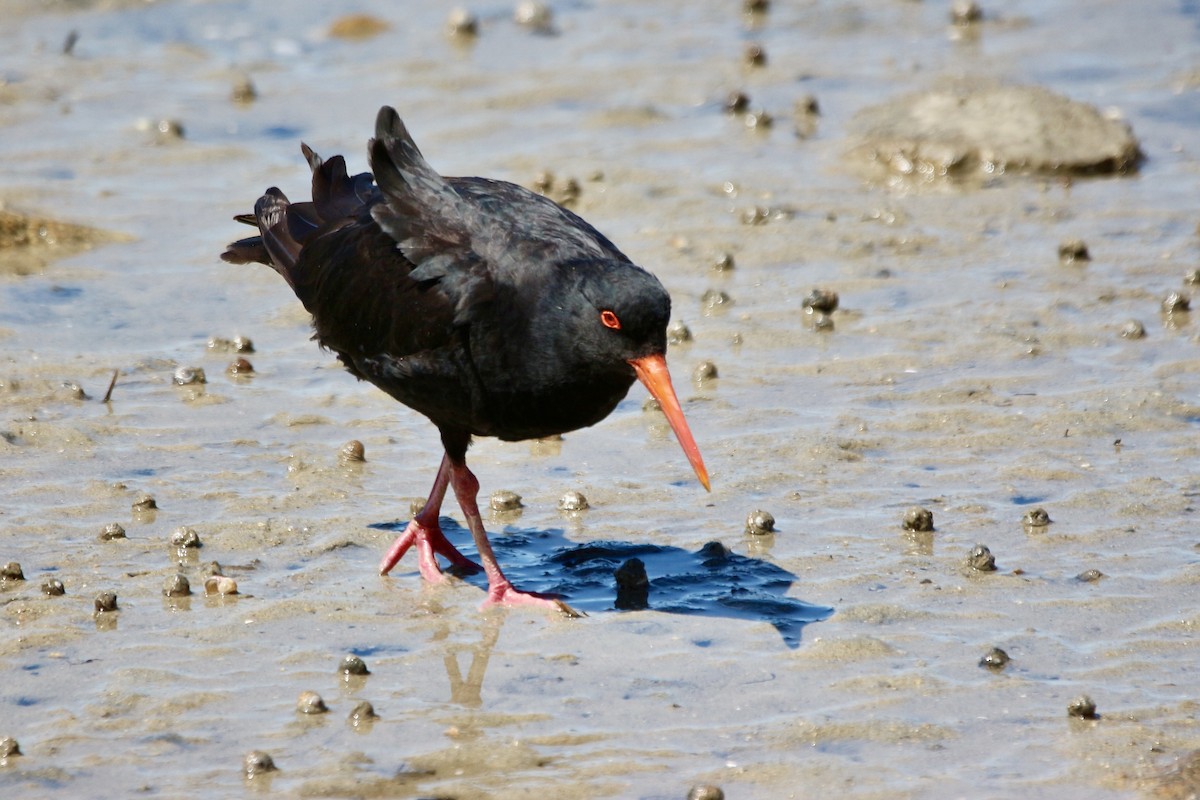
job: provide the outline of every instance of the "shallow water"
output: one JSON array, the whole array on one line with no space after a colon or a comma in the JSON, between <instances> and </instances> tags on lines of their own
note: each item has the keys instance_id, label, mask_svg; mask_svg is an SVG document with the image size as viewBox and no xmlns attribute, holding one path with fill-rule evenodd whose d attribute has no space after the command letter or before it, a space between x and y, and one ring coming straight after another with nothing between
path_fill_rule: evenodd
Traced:
<instances>
[{"instance_id":1,"label":"shallow water","mask_svg":"<svg viewBox=\"0 0 1200 800\"><path fill-rule=\"evenodd\" d=\"M444 37L444 10L382 3L7 3L0 28L0 197L8 208L134 237L0 276L0 562L19 561L28 580L0 584L0 736L15 736L24 752L0 768L0 792L25 797L272 793L329 797L683 797L694 783L720 784L728 797L1187 797L1168 770L1200 746L1196 715L1199 540L1194 531L1200 380L1195 314L1162 316L1158 303L1200 264L1196 231L1197 11L1185 3L1012 2L970 37L953 33L944 3L777 3L764 18L748 21L733 2L558 4L553 37L520 30L504 3L479 8L481 34L471 46ZM270 269L224 265L216 255L245 230L230 221L272 183L299 197L307 179L298 139L361 170L376 109L396 105L435 168L531 183L542 169L580 181L579 211L664 281L695 338L668 355L715 488L705 496L662 420L643 410L640 388L604 423L551 444L476 443L470 461L485 488L519 491L525 512L489 520L502 560L534 588L557 588L591 615L574 621L518 611L478 614L479 582L422 587L410 556L388 579L374 575L378 557L432 479L440 454L432 425L355 380L310 342L305 314ZM962 74L1038 84L1125 115L1148 156L1137 176L1073 181L1001 176L970 188L867 181L845 160L847 122L861 107ZM599 547L644 559L652 579L649 611L607 611L610 587L570 557ZM211 559L239 582L239 597L165 599L162 584L179 571L199 590ZM336 17L365 10L391 23L389 32L356 42L325 35ZM801 303L815 285L840 292L834 332L810 330ZM740 87L776 121L756 132L721 111L727 93ZM209 336L253 338L253 378L226 376L233 354L208 349ZM694 554L714 539L734 550L741 571L704 572ZM822 111L811 139L792 134L791 104L812 92ZM253 748L270 752L281 771L244 783L240 759ZM935 512L933 534L906 534L899 522L913 504ZM999 571L973 574L962 565L977 542L992 548ZM1091 262L1061 266L1056 247L1070 237L1087 241ZM778 519L773 537L746 536L745 516L760 507ZM333 711L312 719L294 712L300 691L319 691ZM762 594L748 611L721 604L748 575ZM183 524L195 528L205 546L180 557L167 540ZM1084 692L1098 703L1098 721L1067 719L1066 704ZM344 681L335 668L347 652L362 655L373 674ZM371 700L381 718L358 728L345 720L357 698ZM584 491L592 508L564 516L556 504L567 489ZM138 123L180 121L185 138L163 142ZM119 594L120 612L95 618L91 599L106 588ZM342 466L336 453L351 438L365 443L367 463ZM172 386L176 366L204 367L207 385ZM252 78L259 98L241 106L230 95L240 73ZM691 368L709 358L719 367L716 383L690 385ZM993 645L1014 659L998 674L977 665ZM761 41L768 66L742 66L743 46ZM760 226L740 222L756 204L782 212ZM1055 522L1025 530L1021 515L1041 506ZM129 539L101 543L96 534L116 520ZM1143 321L1146 339L1120 337L1126 319ZM157 513L130 512L142 492L157 498ZM706 290L726 291L733 303L706 310ZM55 576L67 594L44 598L38 586ZM737 260L730 274L709 269L724 251ZM117 369L112 403L99 402Z\"/></svg>"}]
</instances>

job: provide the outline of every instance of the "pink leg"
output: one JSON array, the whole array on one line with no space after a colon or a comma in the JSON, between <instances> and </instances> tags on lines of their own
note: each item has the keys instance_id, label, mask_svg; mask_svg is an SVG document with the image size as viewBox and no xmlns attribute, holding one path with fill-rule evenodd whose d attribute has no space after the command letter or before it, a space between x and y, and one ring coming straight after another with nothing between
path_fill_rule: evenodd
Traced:
<instances>
[{"instance_id":1,"label":"pink leg","mask_svg":"<svg viewBox=\"0 0 1200 800\"><path fill-rule=\"evenodd\" d=\"M451 474L451 463L448 456L444 456L429 497L419 513L410 521L405 530L394 542L380 563L380 575L386 575L413 545L417 546L419 570L424 579L435 584L445 581L435 555L441 555L449 560L451 565L467 572L478 572L480 567L460 553L446 538L440 529L439 520L440 510Z\"/></svg>"},{"instance_id":2,"label":"pink leg","mask_svg":"<svg viewBox=\"0 0 1200 800\"><path fill-rule=\"evenodd\" d=\"M572 617L583 616L559 598L540 593L526 592L515 589L500 569L489 541L477 505L478 481L464 463L458 464L450 462L450 483L466 519L488 579L488 595L481 607L485 608L493 605L530 606L558 611Z\"/></svg>"}]
</instances>

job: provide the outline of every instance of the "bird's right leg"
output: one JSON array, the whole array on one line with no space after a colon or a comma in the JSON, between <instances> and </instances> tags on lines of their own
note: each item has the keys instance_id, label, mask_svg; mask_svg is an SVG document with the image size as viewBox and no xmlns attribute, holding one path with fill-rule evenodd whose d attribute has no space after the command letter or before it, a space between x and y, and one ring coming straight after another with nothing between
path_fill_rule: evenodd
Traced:
<instances>
[{"instance_id":1,"label":"bird's right leg","mask_svg":"<svg viewBox=\"0 0 1200 800\"><path fill-rule=\"evenodd\" d=\"M473 573L480 571L481 567L466 557L451 544L440 529L439 519L441 506L450 480L451 464L448 454L443 459L429 497L423 507L410 521L404 531L394 542L381 561L379 569L381 575L386 575L415 543L417 548L419 569L423 579L436 584L445 580L435 555L446 557L452 566L464 572Z\"/></svg>"}]
</instances>

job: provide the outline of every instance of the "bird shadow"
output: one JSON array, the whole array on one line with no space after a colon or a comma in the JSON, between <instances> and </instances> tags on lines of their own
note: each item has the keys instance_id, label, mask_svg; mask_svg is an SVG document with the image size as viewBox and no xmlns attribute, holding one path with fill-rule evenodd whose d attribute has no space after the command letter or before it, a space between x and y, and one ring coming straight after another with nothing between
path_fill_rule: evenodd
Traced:
<instances>
[{"instance_id":1,"label":"bird shadow","mask_svg":"<svg viewBox=\"0 0 1200 800\"><path fill-rule=\"evenodd\" d=\"M799 646L804 625L829 618L835 609L805 602L786 594L798 578L791 572L764 560L735 553L716 540L693 552L678 547L599 540L580 544L570 541L561 529L526 529L509 526L502 532L489 535L500 564L513 584L525 590L559 595L576 609L591 614L648 609L668 613L770 622L790 649ZM468 558L478 558L468 531L449 517L439 520L443 531ZM406 523L397 521L369 525L376 529L402 531ZM486 587L483 575L462 575L464 580Z\"/></svg>"}]
</instances>

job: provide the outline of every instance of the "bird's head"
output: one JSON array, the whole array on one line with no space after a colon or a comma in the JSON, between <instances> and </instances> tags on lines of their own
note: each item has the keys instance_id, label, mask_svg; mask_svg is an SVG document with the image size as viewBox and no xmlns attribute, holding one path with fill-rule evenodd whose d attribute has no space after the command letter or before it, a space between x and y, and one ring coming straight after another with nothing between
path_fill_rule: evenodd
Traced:
<instances>
[{"instance_id":1,"label":"bird's head","mask_svg":"<svg viewBox=\"0 0 1200 800\"><path fill-rule=\"evenodd\" d=\"M662 284L650 273L627 262L603 261L577 265L574 269L578 292L571 295L582 300L575 311L576 347L581 349L591 363L625 370L630 369L658 402L702 485L710 491L708 474L674 390L665 360L666 330L670 314L670 298Z\"/></svg>"}]
</instances>

